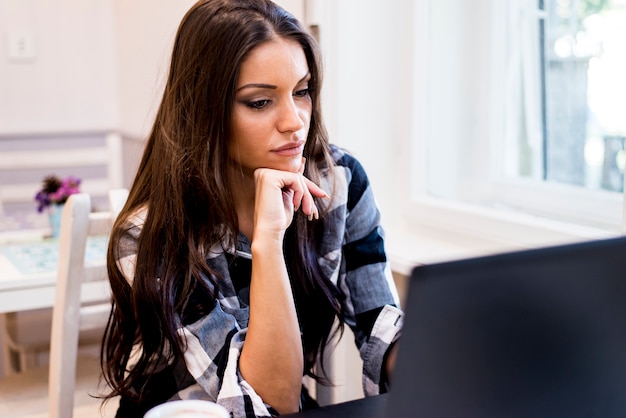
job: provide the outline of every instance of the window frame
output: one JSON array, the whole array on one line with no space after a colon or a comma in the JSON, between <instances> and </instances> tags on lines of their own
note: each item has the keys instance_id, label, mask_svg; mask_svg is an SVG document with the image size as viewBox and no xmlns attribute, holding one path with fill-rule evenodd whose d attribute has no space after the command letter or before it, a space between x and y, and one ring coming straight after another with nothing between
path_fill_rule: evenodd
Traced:
<instances>
[{"instance_id":1,"label":"window frame","mask_svg":"<svg viewBox=\"0 0 626 418\"><path fill-rule=\"evenodd\" d=\"M414 119L408 128L409 134L403 147L408 150L397 170L402 181L402 188L411 192L400 197L401 221L394 220L392 238L406 246L407 240L428 242L435 245L430 254L425 256L425 261L549 245L583 240L613 237L624 232L623 220L626 212L623 194L524 179L507 179L499 175L497 154L502 151L496 140L501 132L504 108L498 98L498 87L491 84L489 96L488 120L482 127L482 132L488 132L487 138L482 140L471 155L490 155L489 163L477 169L477 174L471 179L472 191L466 202L445 197L433 197L428 190L432 175L427 167L432 151L428 139L432 133L433 118L429 116L431 101L428 93L432 71L422 65L425 56L430 60L432 48L431 28L438 23L432 19L432 0L414 2L411 56L412 98L404 104L411 106ZM497 31L502 29L502 15L505 6L503 0L484 0L472 2L472 7L488 7L471 15L489 17L491 51L501 47ZM492 74L502 74L502 70L494 56L490 55L490 70ZM538 200L547 203L542 207L537 207ZM504 81L496 78L495 83Z\"/></svg>"}]
</instances>

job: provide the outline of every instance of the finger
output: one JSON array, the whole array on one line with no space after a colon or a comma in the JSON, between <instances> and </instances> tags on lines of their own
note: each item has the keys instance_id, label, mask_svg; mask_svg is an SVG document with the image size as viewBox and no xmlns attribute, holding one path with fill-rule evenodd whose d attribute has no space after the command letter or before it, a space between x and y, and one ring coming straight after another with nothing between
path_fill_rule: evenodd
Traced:
<instances>
[{"instance_id":1,"label":"finger","mask_svg":"<svg viewBox=\"0 0 626 418\"><path fill-rule=\"evenodd\" d=\"M294 196L294 199L297 199L298 199L297 202L294 200L294 205L296 211L300 208L301 204L301 200L303 196L303 193L301 193L297 196ZM302 162L300 167L296 173L301 175L303 174L305 169L306 159L305 157L302 157Z\"/></svg>"},{"instance_id":2,"label":"finger","mask_svg":"<svg viewBox=\"0 0 626 418\"><path fill-rule=\"evenodd\" d=\"M314 203L312 203L312 206L311 211L309 215L307 215L308 220L311 221L314 219L319 219L319 211Z\"/></svg>"},{"instance_id":3,"label":"finger","mask_svg":"<svg viewBox=\"0 0 626 418\"><path fill-rule=\"evenodd\" d=\"M304 196L304 192L302 187L291 187L289 188L293 193L292 200L294 208L295 211L299 210L302 205L302 201Z\"/></svg>"},{"instance_id":4,"label":"finger","mask_svg":"<svg viewBox=\"0 0 626 418\"><path fill-rule=\"evenodd\" d=\"M308 190L313 196L325 198L329 198L328 194L322 189L313 182L305 177L304 178L305 182Z\"/></svg>"},{"instance_id":5,"label":"finger","mask_svg":"<svg viewBox=\"0 0 626 418\"><path fill-rule=\"evenodd\" d=\"M283 200L286 207L288 206L286 205L292 205L292 208L294 212L298 210L297 209L293 203L293 197L294 193L293 189L289 188L284 188L282 192L283 196Z\"/></svg>"},{"instance_id":6,"label":"finger","mask_svg":"<svg viewBox=\"0 0 626 418\"><path fill-rule=\"evenodd\" d=\"M312 197L308 189L308 186L303 175L296 175L295 176L291 176L282 179L283 183L283 191L288 190L292 192L291 197L295 212L296 211L301 209L305 215L309 215L311 212L311 207Z\"/></svg>"},{"instance_id":7,"label":"finger","mask_svg":"<svg viewBox=\"0 0 626 418\"><path fill-rule=\"evenodd\" d=\"M309 220L311 220L317 215L314 215L318 212L313 196L309 190L309 186L306 178L302 177L303 182L303 186L305 191L302 198L302 212L307 216Z\"/></svg>"}]
</instances>

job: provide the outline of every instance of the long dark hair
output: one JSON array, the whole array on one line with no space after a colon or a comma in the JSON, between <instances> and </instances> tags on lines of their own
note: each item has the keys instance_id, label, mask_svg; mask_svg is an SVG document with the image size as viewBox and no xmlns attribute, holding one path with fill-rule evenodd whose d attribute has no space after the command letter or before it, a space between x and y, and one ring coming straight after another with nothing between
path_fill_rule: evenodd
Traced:
<instances>
[{"instance_id":1,"label":"long dark hair","mask_svg":"<svg viewBox=\"0 0 626 418\"><path fill-rule=\"evenodd\" d=\"M169 74L159 109L127 201L114 226L109 246L107 262L113 297L113 307L103 342L101 359L104 378L113 390L106 398L118 395L138 396L133 387L154 369L153 357L168 353L173 357L181 357L185 348L176 331L180 324L179 316L188 304L192 293L200 286L215 299L218 291L214 273L205 261L209 249L218 243L230 248L235 247L239 228L230 186L231 182L227 149L236 83L241 64L252 49L277 37L296 41L303 47L311 76L309 83L312 105L311 123L304 154L307 159L306 176L318 184L323 176L332 176L329 144L320 109L321 63L317 43L296 18L268 0L203 0L196 3L182 19L174 43ZM319 221L308 222L303 215L297 214L285 237L285 257L292 284L299 319L302 331L306 374L323 381L323 373L314 373L314 365L331 337L334 320L343 315L343 299L339 290L319 269L317 246L324 228L323 212ZM119 242L125 231L127 219L143 206L148 210L139 238L133 283L129 285L119 268ZM130 369L129 360L135 343L143 346L136 364ZM209 278L214 286L208 286L200 277Z\"/></svg>"}]
</instances>

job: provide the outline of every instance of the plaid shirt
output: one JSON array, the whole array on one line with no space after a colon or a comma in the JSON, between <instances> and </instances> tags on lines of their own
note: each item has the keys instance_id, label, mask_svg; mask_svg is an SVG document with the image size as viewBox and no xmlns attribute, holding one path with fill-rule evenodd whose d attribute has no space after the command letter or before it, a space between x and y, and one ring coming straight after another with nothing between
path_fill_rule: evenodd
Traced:
<instances>
[{"instance_id":1,"label":"plaid shirt","mask_svg":"<svg viewBox=\"0 0 626 418\"><path fill-rule=\"evenodd\" d=\"M323 180L321 186L325 190L334 192L333 206L327 215L331 220L322 240L323 256L318 261L323 271L347 295L345 323L354 331L355 341L363 361L363 389L366 396L379 394L384 356L388 348L400 335L403 314L398 308L398 298L386 258L379 212L365 172L357 160L337 147L332 147L336 183L334 188ZM179 329L179 335L187 341L187 350L182 361L170 367L164 378L147 381L157 385L168 385L170 393L163 399L151 399L152 404L178 399L207 399L223 405L235 417L261 417L278 415L276 411L262 400L240 374L238 360L245 340L249 316L248 295L250 277L247 265L251 259L250 242L240 233L238 248L226 251L220 246L213 249L208 263L220 275L218 303L209 314ZM128 280L132 285L136 255L136 245L145 214L143 209L127 220L127 232L120 242L121 257L117 263ZM160 396L168 391L160 388Z\"/></svg>"}]
</instances>

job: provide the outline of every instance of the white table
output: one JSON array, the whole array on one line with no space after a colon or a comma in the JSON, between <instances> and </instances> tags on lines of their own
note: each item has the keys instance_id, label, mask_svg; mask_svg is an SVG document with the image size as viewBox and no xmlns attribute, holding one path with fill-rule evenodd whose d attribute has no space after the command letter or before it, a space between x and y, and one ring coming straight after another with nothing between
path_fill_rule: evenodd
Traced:
<instances>
[{"instance_id":1,"label":"white table","mask_svg":"<svg viewBox=\"0 0 626 418\"><path fill-rule=\"evenodd\" d=\"M56 280L56 270L52 269L48 271L31 274L26 274L19 269L10 258L11 257L0 250L0 313L13 312L47 307L51 307L54 302L54 288ZM35 245L39 242L44 242L44 232L36 230L6 233L0 234L0 248L7 248L13 245L28 243Z\"/></svg>"},{"instance_id":2,"label":"white table","mask_svg":"<svg viewBox=\"0 0 626 418\"><path fill-rule=\"evenodd\" d=\"M55 239L45 238L39 233L34 230L32 235L13 236L11 239L0 235L0 313L13 312L50 307L54 305L56 277L56 263L50 263L49 255L46 263L32 269L24 268L24 263L20 263L16 256L20 252L11 252L19 246L28 246L33 249L32 256L36 262L38 246L48 252L59 244ZM106 264L106 242L104 236L100 241L88 248L86 257L89 264L102 265ZM83 287L83 301L99 300L103 292L109 291L105 284L89 283Z\"/></svg>"},{"instance_id":3,"label":"white table","mask_svg":"<svg viewBox=\"0 0 626 418\"><path fill-rule=\"evenodd\" d=\"M58 247L58 241L51 238L44 238L48 231L44 230L30 230L20 232L0 233L0 377L4 375L8 369L9 360L7 356L4 338L4 313L26 311L36 309L53 307L55 300L55 287L57 278L56 259L49 257ZM106 238L102 237L96 246L93 240L88 247L86 258L89 264L104 265L106 258ZM83 284L82 293L83 301L100 300L103 292L110 292L108 284L101 282ZM28 253L38 268L26 269L24 263L19 261L19 257L24 255L23 248L31 248L33 253ZM37 260L37 254L40 249L45 256L43 260Z\"/></svg>"}]
</instances>

